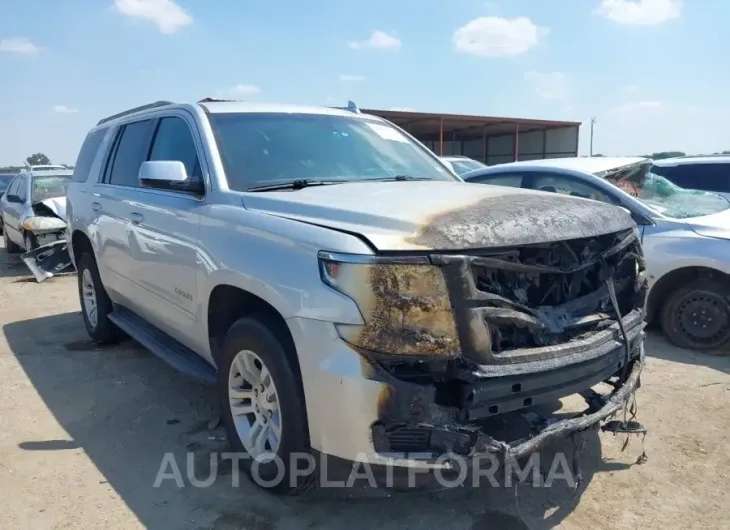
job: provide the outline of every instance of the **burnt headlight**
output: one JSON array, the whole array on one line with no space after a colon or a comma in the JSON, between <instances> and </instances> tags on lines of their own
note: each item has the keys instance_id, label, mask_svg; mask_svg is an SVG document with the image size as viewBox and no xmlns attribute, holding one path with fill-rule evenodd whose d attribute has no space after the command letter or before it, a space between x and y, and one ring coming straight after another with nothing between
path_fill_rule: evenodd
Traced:
<instances>
[{"instance_id":1,"label":"burnt headlight","mask_svg":"<svg viewBox=\"0 0 730 530\"><path fill-rule=\"evenodd\" d=\"M426 257L393 258L357 255L348 255L320 252L319 257L320 275L325 284L352 299L358 307L365 325L352 325L338 324L337 329L341 338L354 346L376 352L407 356L436 356L442 358L458 357L460 349L455 322L445 281L441 269L431 264Z\"/></svg>"}]
</instances>

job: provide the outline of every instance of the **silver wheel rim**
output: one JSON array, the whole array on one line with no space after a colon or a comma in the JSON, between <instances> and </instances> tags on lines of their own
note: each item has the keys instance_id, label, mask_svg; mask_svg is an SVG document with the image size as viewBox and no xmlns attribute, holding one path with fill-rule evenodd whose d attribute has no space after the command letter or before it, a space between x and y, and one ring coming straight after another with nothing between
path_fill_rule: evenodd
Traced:
<instances>
[{"instance_id":1,"label":"silver wheel rim","mask_svg":"<svg viewBox=\"0 0 730 530\"><path fill-rule=\"evenodd\" d=\"M96 328L98 321L98 310L95 289L91 273L90 273L89 269L84 269L82 276L82 298L84 310L89 323L94 328Z\"/></svg>"},{"instance_id":2,"label":"silver wheel rim","mask_svg":"<svg viewBox=\"0 0 730 530\"><path fill-rule=\"evenodd\" d=\"M280 448L282 419L277 391L269 370L258 355L248 349L236 353L229 372L229 404L235 428L244 447L251 457L263 462L272 461Z\"/></svg>"}]
</instances>

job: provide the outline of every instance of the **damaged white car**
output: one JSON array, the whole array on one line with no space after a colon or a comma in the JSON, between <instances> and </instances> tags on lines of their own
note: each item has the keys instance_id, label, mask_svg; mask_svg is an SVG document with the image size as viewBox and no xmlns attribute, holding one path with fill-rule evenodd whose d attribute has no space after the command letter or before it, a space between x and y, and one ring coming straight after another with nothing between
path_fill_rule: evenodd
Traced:
<instances>
[{"instance_id":1,"label":"damaged white car","mask_svg":"<svg viewBox=\"0 0 730 530\"><path fill-rule=\"evenodd\" d=\"M65 246L66 216L66 191L72 179L73 171L65 168L50 166L48 167L31 167L17 175L9 185L7 191L0 201L0 216L2 220L5 249L9 253L25 252L23 259L39 281L72 265Z\"/></svg>"}]
</instances>

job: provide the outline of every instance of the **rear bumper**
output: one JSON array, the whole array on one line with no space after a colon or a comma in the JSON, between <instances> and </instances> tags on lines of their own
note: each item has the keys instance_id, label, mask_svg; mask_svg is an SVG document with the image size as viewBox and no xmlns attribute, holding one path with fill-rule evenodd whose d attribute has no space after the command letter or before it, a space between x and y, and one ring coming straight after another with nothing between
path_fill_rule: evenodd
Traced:
<instances>
[{"instance_id":1,"label":"rear bumper","mask_svg":"<svg viewBox=\"0 0 730 530\"><path fill-rule=\"evenodd\" d=\"M473 373L470 380L464 377L440 382L426 378L411 381L369 360L339 338L332 323L295 318L288 321L298 350L307 407L311 444L316 451L343 459L391 466L427 469L451 469L447 455L470 457L491 454L507 458L520 458L538 450L549 442L595 426L624 407L638 386L643 364L643 323L628 330L631 355L625 380L620 378L624 371L626 352L623 341L616 334L597 345L582 349L582 361L553 368L541 360L541 371L497 376ZM609 395L586 394L589 403L586 409L565 419L556 416L524 425L530 428L528 433L513 440L499 438L490 423L495 416L501 419L513 416L519 420L519 414L536 405L587 391L593 386L610 379L614 387Z\"/></svg>"}]
</instances>

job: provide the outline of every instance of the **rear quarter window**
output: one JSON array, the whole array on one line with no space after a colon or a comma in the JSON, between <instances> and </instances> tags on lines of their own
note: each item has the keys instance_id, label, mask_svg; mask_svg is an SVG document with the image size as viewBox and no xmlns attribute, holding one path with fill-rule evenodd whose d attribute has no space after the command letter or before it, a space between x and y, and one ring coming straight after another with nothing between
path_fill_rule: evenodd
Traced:
<instances>
[{"instance_id":1,"label":"rear quarter window","mask_svg":"<svg viewBox=\"0 0 730 530\"><path fill-rule=\"evenodd\" d=\"M75 182L87 182L89 173L94 162L100 146L108 129L105 128L96 130L88 134L83 143L75 164L72 180Z\"/></svg>"}]
</instances>

